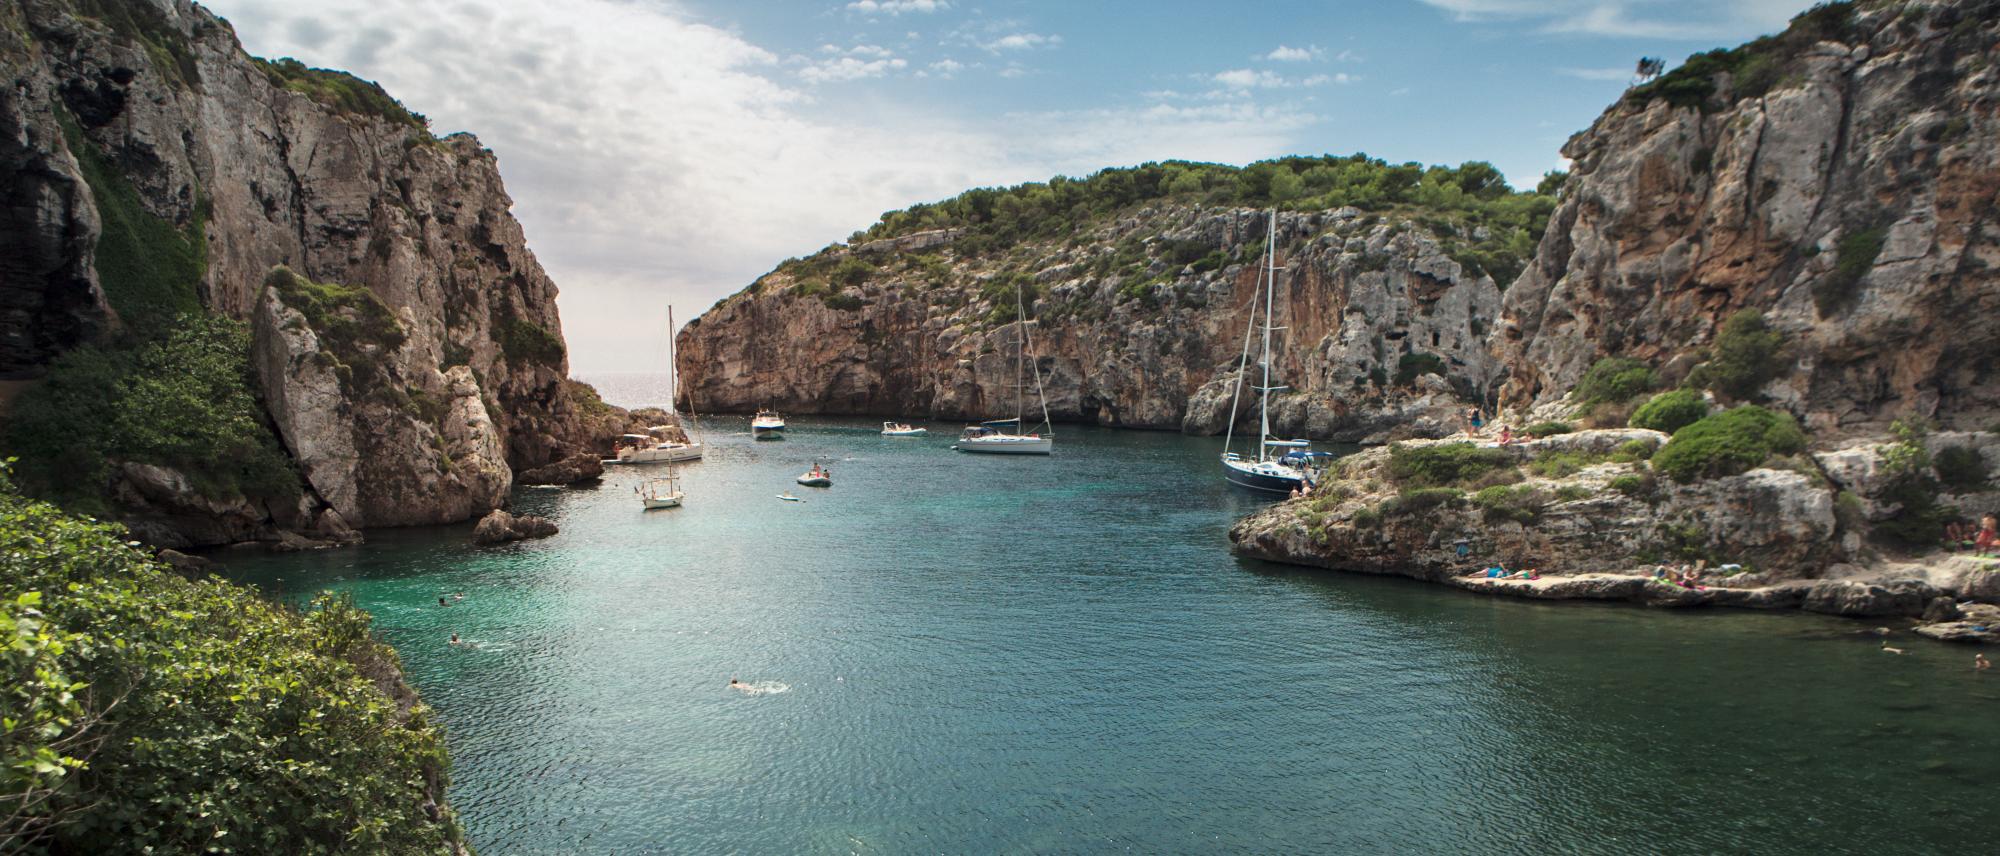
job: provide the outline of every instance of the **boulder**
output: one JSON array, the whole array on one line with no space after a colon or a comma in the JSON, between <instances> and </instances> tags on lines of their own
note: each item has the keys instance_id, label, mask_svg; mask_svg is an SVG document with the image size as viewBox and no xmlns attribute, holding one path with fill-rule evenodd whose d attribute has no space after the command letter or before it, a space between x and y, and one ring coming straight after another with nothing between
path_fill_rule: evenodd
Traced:
<instances>
[{"instance_id":1,"label":"boulder","mask_svg":"<svg viewBox=\"0 0 2000 856\"><path fill-rule=\"evenodd\" d=\"M549 537L559 533L556 525L547 519L531 515L514 515L504 510L495 509L480 520L473 533L473 539L476 544L491 545L523 540Z\"/></svg>"},{"instance_id":2,"label":"boulder","mask_svg":"<svg viewBox=\"0 0 2000 856\"><path fill-rule=\"evenodd\" d=\"M1877 584L1848 580L1821 580L1808 590L1801 608L1811 612L1852 617L1919 616L1941 592L1930 584L1916 580L1898 580Z\"/></svg>"},{"instance_id":3,"label":"boulder","mask_svg":"<svg viewBox=\"0 0 2000 856\"><path fill-rule=\"evenodd\" d=\"M604 471L602 460L595 454L583 451L543 466L516 473L515 483L521 485L568 485L600 479Z\"/></svg>"}]
</instances>

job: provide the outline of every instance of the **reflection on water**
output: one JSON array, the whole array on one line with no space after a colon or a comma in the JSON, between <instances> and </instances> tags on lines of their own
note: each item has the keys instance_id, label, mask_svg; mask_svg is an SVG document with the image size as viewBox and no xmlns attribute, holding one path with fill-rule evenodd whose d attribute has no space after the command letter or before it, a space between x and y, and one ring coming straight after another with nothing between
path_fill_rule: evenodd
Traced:
<instances>
[{"instance_id":1,"label":"reflection on water","mask_svg":"<svg viewBox=\"0 0 2000 856\"><path fill-rule=\"evenodd\" d=\"M1794 614L1698 613L1495 600L1401 580L1312 572L1231 558L1225 530L1256 501L1220 486L1213 439L1063 427L1052 459L967 456L947 451L953 426L934 424L931 439L880 439L872 423L795 421L785 442L752 442L743 417L707 419L708 460L683 467L688 506L644 513L630 492L643 470L616 470L595 490L521 491L516 509L553 516L564 531L550 540L473 549L468 527L376 533L362 549L230 560L233 574L295 596L326 586L354 591L448 726L456 766L451 794L482 853L740 853L1452 851L1465 852L1982 852L1999 813L1984 781L1999 753L2000 677L1970 672L1970 650L1908 640L1909 656L1884 656L1861 624ZM791 482L816 459L834 460L835 488L815 491ZM459 590L467 599L442 609L435 598ZM788 488L811 502L774 501Z\"/></svg>"}]
</instances>

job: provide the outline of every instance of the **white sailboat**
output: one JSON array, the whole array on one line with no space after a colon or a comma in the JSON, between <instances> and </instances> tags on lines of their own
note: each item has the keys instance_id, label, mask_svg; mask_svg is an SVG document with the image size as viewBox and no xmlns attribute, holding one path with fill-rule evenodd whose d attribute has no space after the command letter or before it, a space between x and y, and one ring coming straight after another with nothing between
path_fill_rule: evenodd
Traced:
<instances>
[{"instance_id":1,"label":"white sailboat","mask_svg":"<svg viewBox=\"0 0 2000 856\"><path fill-rule=\"evenodd\" d=\"M685 498L678 475L671 473L667 476L649 479L635 489L642 500L643 508L648 510L681 506Z\"/></svg>"},{"instance_id":2,"label":"white sailboat","mask_svg":"<svg viewBox=\"0 0 2000 856\"><path fill-rule=\"evenodd\" d=\"M630 464L665 462L678 462L701 459L703 452L703 445L695 434L692 395L690 395L690 413L686 419L675 419L684 426L662 425L649 427L646 434L626 434L621 439L612 462ZM678 370L674 349L674 330L672 309L669 305L667 326L668 338L668 413L677 416ZM685 441L675 439L677 434L687 436Z\"/></svg>"},{"instance_id":3,"label":"white sailboat","mask_svg":"<svg viewBox=\"0 0 2000 856\"><path fill-rule=\"evenodd\" d=\"M1053 433L1046 400L1025 317L1025 302L1020 284L1015 286L1017 301L1016 385L1017 412L1014 418L991 421L966 428L953 448L959 451L972 453L1050 455L1053 449ZM1042 412L1041 431L1022 434L1025 390L1021 378L1024 362L1033 364L1034 382ZM1012 426L1011 430L1001 430L1008 425Z\"/></svg>"},{"instance_id":4,"label":"white sailboat","mask_svg":"<svg viewBox=\"0 0 2000 856\"><path fill-rule=\"evenodd\" d=\"M1265 257L1260 263L1257 288L1252 297L1250 323L1246 324L1245 337L1234 389L1222 463L1226 480L1235 485L1255 491L1287 495L1310 484L1305 470L1286 459L1299 460L1309 446L1308 441L1275 439L1271 437L1268 407L1270 394L1287 388L1271 383L1271 344L1273 330L1273 313L1276 278L1281 269L1275 263L1275 226L1277 211L1271 209ZM1253 389L1259 390L1260 432L1254 460L1230 450L1249 355L1250 333L1255 326L1259 291L1264 299L1261 357L1262 382ZM1282 455L1273 455L1273 449L1290 450Z\"/></svg>"}]
</instances>

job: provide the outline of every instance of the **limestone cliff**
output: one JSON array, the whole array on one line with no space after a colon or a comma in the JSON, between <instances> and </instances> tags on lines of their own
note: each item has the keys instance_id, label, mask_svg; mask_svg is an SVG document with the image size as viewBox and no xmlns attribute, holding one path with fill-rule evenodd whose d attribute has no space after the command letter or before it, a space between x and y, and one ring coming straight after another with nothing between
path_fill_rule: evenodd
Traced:
<instances>
[{"instance_id":1,"label":"limestone cliff","mask_svg":"<svg viewBox=\"0 0 2000 856\"><path fill-rule=\"evenodd\" d=\"M248 323L261 398L307 489L297 505L153 490L139 517L157 522L146 534L196 543L272 536L277 529L345 531L348 527L446 522L478 515L504 501L514 468L540 467L593 442L583 406L569 392L555 287L528 248L490 151L467 133L434 139L424 121L366 81L285 61L270 63L247 56L226 22L184 0L25 0L0 10L0 63L10 84L0 95L0 228L11 250L0 264L0 374L35 379L63 352L111 337L147 334L189 312L214 313ZM219 502L237 522L219 527L189 524ZM356 340L353 330L372 324L379 336ZM147 491L112 486L111 493L134 497Z\"/></svg>"},{"instance_id":2,"label":"limestone cliff","mask_svg":"<svg viewBox=\"0 0 2000 856\"><path fill-rule=\"evenodd\" d=\"M1519 405L1557 400L1603 355L1635 356L1676 380L1701 359L1721 320L1744 308L1757 309L1792 342L1765 393L1820 433L1879 433L1892 418L1923 415L1949 426L1986 427L2000 410L2000 224L1994 221L2000 193L2000 2L1959 0L1952 2L1831 4L1800 16L1785 33L1737 48L1697 56L1664 79L1629 93L1563 149L1576 164L1528 272L1508 289L1493 349L1511 374L1506 401Z\"/></svg>"},{"instance_id":3,"label":"limestone cliff","mask_svg":"<svg viewBox=\"0 0 2000 856\"><path fill-rule=\"evenodd\" d=\"M1015 412L1015 283L1027 294L1030 332L1054 419L1217 434L1225 427L1270 215L1253 209L1161 202L1057 236L1028 240L1000 251L960 246L963 237L942 231L827 250L810 261L781 267L689 324L679 339L679 363L687 394L702 411L739 411L767 405L794 411L950 419L990 418ZM1348 208L1278 213L1279 266L1273 382L1292 389L1273 398L1274 426L1283 433L1358 440L1448 431L1461 405L1497 379L1482 338L1498 314L1500 291L1491 277L1452 258L1448 241L1407 217L1384 218ZM836 291L815 281L815 266L853 273Z\"/></svg>"}]
</instances>

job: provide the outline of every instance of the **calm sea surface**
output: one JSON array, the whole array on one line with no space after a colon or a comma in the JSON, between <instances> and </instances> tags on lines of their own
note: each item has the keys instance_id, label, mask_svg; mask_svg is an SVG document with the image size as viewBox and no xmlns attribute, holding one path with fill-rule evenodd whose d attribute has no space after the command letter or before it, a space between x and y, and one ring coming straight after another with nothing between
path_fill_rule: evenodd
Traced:
<instances>
[{"instance_id":1,"label":"calm sea surface","mask_svg":"<svg viewBox=\"0 0 2000 856\"><path fill-rule=\"evenodd\" d=\"M1495 600L1406 581L1290 569L1232 558L1224 533L1254 502L1223 488L1212 461L1217 439L1063 427L1054 458L977 457L947 450L956 426L933 423L930 439L883 440L869 422L797 420L785 441L753 442L741 417L704 420L708 458L684 467L688 506L643 513L632 486L654 468L615 469L597 489L520 491L516 509L554 517L563 532L548 540L487 549L469 545L469 527L376 532L365 547L282 557L224 554L233 575L292 597L327 588L349 591L368 609L450 731L457 804L481 853L887 853L1710 852L1787 853L1992 852L2000 818L2000 674L1974 675L1970 651L1900 635L1908 656L1886 655L1851 622L1794 614L1695 612ZM792 483L814 460L830 460L837 486L816 491ZM466 600L441 609L436 598L458 590Z\"/></svg>"}]
</instances>

